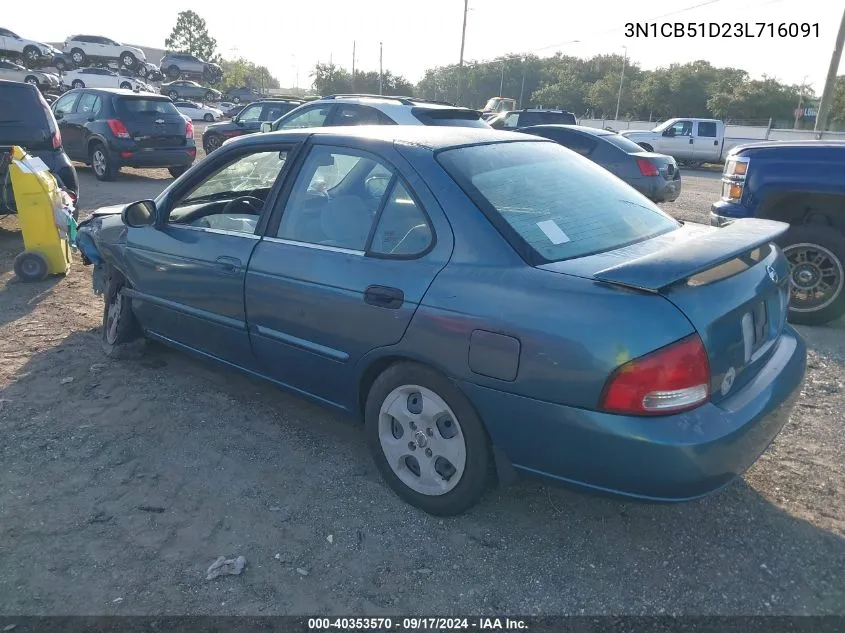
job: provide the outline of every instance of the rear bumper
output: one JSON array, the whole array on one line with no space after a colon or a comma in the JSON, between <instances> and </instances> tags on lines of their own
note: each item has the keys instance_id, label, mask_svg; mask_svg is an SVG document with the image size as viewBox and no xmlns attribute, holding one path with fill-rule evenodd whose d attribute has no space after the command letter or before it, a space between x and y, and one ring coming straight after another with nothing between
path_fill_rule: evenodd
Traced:
<instances>
[{"instance_id":1,"label":"rear bumper","mask_svg":"<svg viewBox=\"0 0 845 633\"><path fill-rule=\"evenodd\" d=\"M679 197L682 188L681 177L673 180L667 180L662 176L639 178L631 183L638 191L654 202L673 202Z\"/></svg>"},{"instance_id":2,"label":"rear bumper","mask_svg":"<svg viewBox=\"0 0 845 633\"><path fill-rule=\"evenodd\" d=\"M190 166L196 160L196 147L183 147L178 148L132 149L112 149L112 156L117 166L136 167L140 168L147 167L163 167ZM131 156L124 156L125 152L130 152Z\"/></svg>"},{"instance_id":3,"label":"rear bumper","mask_svg":"<svg viewBox=\"0 0 845 633\"><path fill-rule=\"evenodd\" d=\"M500 448L519 472L600 492L648 501L679 502L703 497L721 488L750 467L766 449L788 420L800 391L806 364L806 347L799 335L787 326L770 360L757 376L738 392L717 405L708 404L688 413L656 418L642 418L607 414L535 400L467 383L460 383L484 420L494 445Z\"/></svg>"}]
</instances>

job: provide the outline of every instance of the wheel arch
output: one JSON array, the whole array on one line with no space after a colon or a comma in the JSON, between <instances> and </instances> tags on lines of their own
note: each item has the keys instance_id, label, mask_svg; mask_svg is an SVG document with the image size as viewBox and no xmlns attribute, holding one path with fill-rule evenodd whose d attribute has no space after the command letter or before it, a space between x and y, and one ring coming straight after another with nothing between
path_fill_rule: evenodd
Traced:
<instances>
[{"instance_id":1,"label":"wheel arch","mask_svg":"<svg viewBox=\"0 0 845 633\"><path fill-rule=\"evenodd\" d=\"M840 232L845 234L845 194L830 193L814 191L788 190L774 193L768 197L758 213L758 217L785 222L792 225L816 224L833 228Z\"/></svg>"}]
</instances>

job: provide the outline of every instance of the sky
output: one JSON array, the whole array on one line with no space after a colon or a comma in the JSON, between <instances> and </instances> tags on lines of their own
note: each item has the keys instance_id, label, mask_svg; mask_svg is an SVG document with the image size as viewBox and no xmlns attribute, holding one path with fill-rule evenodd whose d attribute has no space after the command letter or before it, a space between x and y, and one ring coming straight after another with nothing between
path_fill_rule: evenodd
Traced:
<instances>
[{"instance_id":1,"label":"sky","mask_svg":"<svg viewBox=\"0 0 845 633\"><path fill-rule=\"evenodd\" d=\"M464 59L470 61L529 52L545 57L557 52L582 57L626 52L643 70L703 59L717 66L732 66L746 69L754 79L766 74L786 83L810 85L820 96L845 3L840 0L812 0L805 5L794 0L677 0L672 3L653 3L628 0L601 0L597 3L556 0L469 0ZM309 73L316 63L331 61L350 70L354 44L357 70L379 70L379 42L383 43L384 68L417 82L429 67L459 62L464 0L331 0L242 4L229 2L203 3L180 0L143 0L143 10L120 11L112 1L89 0L81 10L70 9L66 0L41 0L35 12L27 1L3 0L0 25L30 39L59 42L76 33L103 35L119 41L162 48L180 10L193 9L203 17L224 58L242 57L268 67L284 87L310 86ZM818 23L808 38L761 37L757 38L625 38L626 22L719 22L749 22L756 35L756 23ZM44 15L61 16L46 21Z\"/></svg>"}]
</instances>

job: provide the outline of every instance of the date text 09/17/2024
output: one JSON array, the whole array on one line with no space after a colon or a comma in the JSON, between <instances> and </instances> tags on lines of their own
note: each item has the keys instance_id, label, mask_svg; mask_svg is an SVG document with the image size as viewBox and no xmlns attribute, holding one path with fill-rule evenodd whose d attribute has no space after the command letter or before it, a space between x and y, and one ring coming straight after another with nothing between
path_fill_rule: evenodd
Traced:
<instances>
[{"instance_id":1,"label":"date text 09/17/2024","mask_svg":"<svg viewBox=\"0 0 845 633\"><path fill-rule=\"evenodd\" d=\"M456 617L404 617L400 619L395 619L387 617L351 618L317 618L308 618L307 627L309 631L337 631L360 630L404 631L451 630L469 631L474 630L489 630L516 631L525 630L529 628L525 620L517 618L497 617L480 617L476 618Z\"/></svg>"},{"instance_id":2,"label":"date text 09/17/2024","mask_svg":"<svg viewBox=\"0 0 845 633\"><path fill-rule=\"evenodd\" d=\"M728 22L667 22L663 23L650 22L636 23L625 23L625 38L693 38L697 37L708 38L798 38L819 37L819 23Z\"/></svg>"}]
</instances>

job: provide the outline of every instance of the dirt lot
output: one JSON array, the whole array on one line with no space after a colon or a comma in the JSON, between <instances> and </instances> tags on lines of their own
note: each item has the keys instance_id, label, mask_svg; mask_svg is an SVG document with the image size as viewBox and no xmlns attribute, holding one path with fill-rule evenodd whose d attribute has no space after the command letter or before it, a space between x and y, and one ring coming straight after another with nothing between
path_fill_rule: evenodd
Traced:
<instances>
[{"instance_id":1,"label":"dirt lot","mask_svg":"<svg viewBox=\"0 0 845 633\"><path fill-rule=\"evenodd\" d=\"M97 342L103 302L91 294L90 271L78 264L65 279L29 285L14 281L11 262L23 245L14 218L0 219L0 614L434 614L447 612L573 614L845 614L845 325L802 330L812 347L808 381L797 413L770 449L743 479L709 499L684 505L652 506L602 499L527 482L492 493L469 515L449 520L436 520L403 504L380 482L357 427L315 406L270 387L155 346L141 362L112 362L101 356ZM165 171L128 171L113 183L98 183L87 168L80 168L84 209L153 195L170 181ZM718 174L690 171L680 200L666 209L683 220L702 221L718 191ZM204 571L219 555L247 557L246 572L207 583Z\"/></svg>"}]
</instances>

